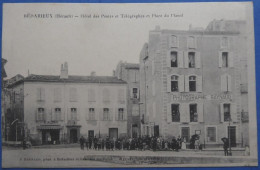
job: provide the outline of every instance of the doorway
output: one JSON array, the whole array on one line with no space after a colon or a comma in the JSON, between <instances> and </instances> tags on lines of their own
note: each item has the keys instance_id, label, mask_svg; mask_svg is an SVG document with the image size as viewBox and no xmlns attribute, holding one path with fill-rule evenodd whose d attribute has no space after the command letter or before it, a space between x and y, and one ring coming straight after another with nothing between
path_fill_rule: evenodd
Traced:
<instances>
[{"instance_id":1,"label":"doorway","mask_svg":"<svg viewBox=\"0 0 260 170\"><path fill-rule=\"evenodd\" d=\"M155 137L159 137L159 125L155 125L154 128L154 135Z\"/></svg>"},{"instance_id":2,"label":"doorway","mask_svg":"<svg viewBox=\"0 0 260 170\"><path fill-rule=\"evenodd\" d=\"M236 147L236 126L228 126L228 130L227 128L228 132L228 140L229 138L230 136L230 143L231 147Z\"/></svg>"},{"instance_id":3,"label":"doorway","mask_svg":"<svg viewBox=\"0 0 260 170\"><path fill-rule=\"evenodd\" d=\"M109 138L113 138L117 139L118 137L118 128L109 128Z\"/></svg>"},{"instance_id":4,"label":"doorway","mask_svg":"<svg viewBox=\"0 0 260 170\"><path fill-rule=\"evenodd\" d=\"M42 130L42 144L59 144L60 142L59 143L60 137L60 130L58 129L48 129L46 130Z\"/></svg>"},{"instance_id":5,"label":"doorway","mask_svg":"<svg viewBox=\"0 0 260 170\"><path fill-rule=\"evenodd\" d=\"M190 141L190 128L188 127L181 127L181 138L185 138L187 143L188 142Z\"/></svg>"},{"instance_id":6,"label":"doorway","mask_svg":"<svg viewBox=\"0 0 260 170\"><path fill-rule=\"evenodd\" d=\"M71 129L70 132L70 143L77 143L78 142L77 129Z\"/></svg>"}]
</instances>

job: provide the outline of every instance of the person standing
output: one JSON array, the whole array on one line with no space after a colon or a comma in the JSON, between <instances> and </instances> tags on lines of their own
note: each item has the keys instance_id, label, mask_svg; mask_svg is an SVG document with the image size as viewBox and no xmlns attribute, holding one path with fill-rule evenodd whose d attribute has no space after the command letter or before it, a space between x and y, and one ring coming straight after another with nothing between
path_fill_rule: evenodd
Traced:
<instances>
[{"instance_id":1,"label":"person standing","mask_svg":"<svg viewBox=\"0 0 260 170\"><path fill-rule=\"evenodd\" d=\"M82 150L84 150L84 146L85 140L83 136L81 136L80 140L79 143L80 141L80 146Z\"/></svg>"},{"instance_id":2,"label":"person standing","mask_svg":"<svg viewBox=\"0 0 260 170\"><path fill-rule=\"evenodd\" d=\"M225 137L221 138L221 139L223 142L224 155L227 156L228 156L228 145L229 147L228 139Z\"/></svg>"},{"instance_id":3,"label":"person standing","mask_svg":"<svg viewBox=\"0 0 260 170\"><path fill-rule=\"evenodd\" d=\"M182 140L180 136L180 134L177 139L178 147L178 149L181 149L182 144Z\"/></svg>"},{"instance_id":4,"label":"person standing","mask_svg":"<svg viewBox=\"0 0 260 170\"><path fill-rule=\"evenodd\" d=\"M97 150L98 140L95 135L93 142L94 142L94 149Z\"/></svg>"},{"instance_id":5,"label":"person standing","mask_svg":"<svg viewBox=\"0 0 260 170\"><path fill-rule=\"evenodd\" d=\"M186 147L186 139L187 138L183 137L181 149L184 149L185 151Z\"/></svg>"}]
</instances>

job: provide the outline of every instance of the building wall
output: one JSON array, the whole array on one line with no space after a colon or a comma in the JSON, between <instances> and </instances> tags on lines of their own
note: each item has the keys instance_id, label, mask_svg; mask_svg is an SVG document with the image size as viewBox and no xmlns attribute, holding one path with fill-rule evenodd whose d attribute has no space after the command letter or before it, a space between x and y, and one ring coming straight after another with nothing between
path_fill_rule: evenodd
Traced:
<instances>
[{"instance_id":1,"label":"building wall","mask_svg":"<svg viewBox=\"0 0 260 170\"><path fill-rule=\"evenodd\" d=\"M67 127L69 119L70 113L70 108L77 108L77 118L76 125L80 125L80 134L88 137L88 130L94 130L95 135L107 136L109 132L108 131L109 128L118 128L118 137L122 137L126 135L127 131L127 124L126 119L121 121L117 121L115 116L116 116L118 108L123 108L125 114L127 114L126 105L126 84L111 84L71 83L28 82L25 82L24 94L28 94L24 99L24 109L25 115L24 119L27 124L30 131L31 136L36 139L41 140L40 130L37 129L37 127L44 123L36 122L36 113L38 108L44 108L47 115L47 125L50 120L51 113L53 113L55 108L61 108L62 120L57 123L62 126L60 134L60 138L64 137L64 141L68 138L67 133ZM110 113L112 113L112 119L108 121L103 121L101 117L99 116L103 114L103 108L109 108ZM54 88L61 88L61 102L55 102L54 100ZM45 96L43 101L37 101L37 88L44 88ZM77 100L73 102L70 101L70 88L75 88L77 92L76 91L76 96ZM89 120L88 114L89 108L95 108L95 120ZM103 102L103 92L104 88L108 90L110 95L108 96L110 97L109 101ZM88 98L89 89L93 89L95 94L95 101L89 101ZM119 90L123 90L123 101L119 102Z\"/></svg>"},{"instance_id":2,"label":"building wall","mask_svg":"<svg viewBox=\"0 0 260 170\"><path fill-rule=\"evenodd\" d=\"M241 73L246 71L245 67L241 67L241 62L246 59L245 37L233 32L228 33L222 32L183 31L158 30L150 31L148 46L144 46L141 52L140 59L141 101L146 102L146 112L144 107L141 113L146 113L147 120L146 124L152 129L149 135L153 135L153 127L149 124L159 125L160 136L169 137L181 135L181 127L190 127L190 137L194 134L196 130L200 130L201 142L211 144L222 144L221 138L228 136L227 128L229 122L223 122L220 106L221 103L228 103L232 104L232 119L231 126L236 126L236 143L241 145L244 131L241 128L241 114L242 108L246 109L247 103L240 100L247 101L247 96L242 97L241 90ZM202 105L201 115L202 119L197 122L184 121L176 122L171 122L171 111L170 104L176 104L185 105L187 109L182 112L189 112L188 108L188 104L195 103ZM172 75L184 76L195 75L201 77L201 91L193 92L187 92L185 87L183 92L169 92L169 77ZM194 52L200 56L199 64L200 68L185 68L185 56L187 56L187 52ZM170 51L176 51L184 57L182 67L173 68L169 66L169 55ZM233 59L233 67L224 68L219 66L219 56L220 52L228 52ZM225 93L221 89L221 76L225 74L231 75L231 91ZM216 142L207 142L206 132L207 127L216 127ZM189 48L187 44L189 35L195 37L196 47ZM174 34L178 40L178 47L170 47L170 38ZM224 48L221 44L223 37L228 37L228 45ZM183 86L187 83L185 79ZM146 85L146 95L145 92L145 83ZM144 63L145 56L147 58ZM141 129L146 132L147 130Z\"/></svg>"}]
</instances>

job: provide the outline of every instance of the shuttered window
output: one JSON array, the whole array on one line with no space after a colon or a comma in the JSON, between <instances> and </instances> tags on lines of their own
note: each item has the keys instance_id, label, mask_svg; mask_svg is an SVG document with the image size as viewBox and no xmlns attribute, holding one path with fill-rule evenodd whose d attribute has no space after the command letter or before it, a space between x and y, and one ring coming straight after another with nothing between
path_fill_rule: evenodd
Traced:
<instances>
[{"instance_id":1,"label":"shuttered window","mask_svg":"<svg viewBox=\"0 0 260 170\"><path fill-rule=\"evenodd\" d=\"M89 108L89 120L95 120L95 116L96 118L95 113L95 109L93 108Z\"/></svg>"},{"instance_id":2,"label":"shuttered window","mask_svg":"<svg viewBox=\"0 0 260 170\"><path fill-rule=\"evenodd\" d=\"M71 108L71 119L69 120L77 120L77 108Z\"/></svg>"},{"instance_id":3,"label":"shuttered window","mask_svg":"<svg viewBox=\"0 0 260 170\"><path fill-rule=\"evenodd\" d=\"M190 113L189 111L190 115L190 122L198 122L198 117L197 108L197 104L190 104L189 107Z\"/></svg>"},{"instance_id":4,"label":"shuttered window","mask_svg":"<svg viewBox=\"0 0 260 170\"><path fill-rule=\"evenodd\" d=\"M37 88L37 100L40 101L45 101L45 89L43 88Z\"/></svg>"},{"instance_id":5,"label":"shuttered window","mask_svg":"<svg viewBox=\"0 0 260 170\"><path fill-rule=\"evenodd\" d=\"M177 36L173 35L171 35L170 38L169 42L169 46L170 48L174 47L178 47L178 40Z\"/></svg>"},{"instance_id":6,"label":"shuttered window","mask_svg":"<svg viewBox=\"0 0 260 170\"><path fill-rule=\"evenodd\" d=\"M108 121L110 119L109 114L109 108L104 108L103 111L103 120Z\"/></svg>"},{"instance_id":7,"label":"shuttered window","mask_svg":"<svg viewBox=\"0 0 260 170\"><path fill-rule=\"evenodd\" d=\"M171 107L171 112L172 122L180 122L180 117L179 104L172 104Z\"/></svg>"},{"instance_id":8,"label":"shuttered window","mask_svg":"<svg viewBox=\"0 0 260 170\"><path fill-rule=\"evenodd\" d=\"M188 48L196 48L196 41L195 37L191 36L189 36L188 39Z\"/></svg>"}]
</instances>

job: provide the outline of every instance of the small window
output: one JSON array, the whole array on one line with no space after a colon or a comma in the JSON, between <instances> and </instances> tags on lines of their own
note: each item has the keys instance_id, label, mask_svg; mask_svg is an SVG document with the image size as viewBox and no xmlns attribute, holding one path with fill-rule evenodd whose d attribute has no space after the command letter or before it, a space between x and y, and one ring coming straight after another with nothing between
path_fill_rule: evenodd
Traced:
<instances>
[{"instance_id":1,"label":"small window","mask_svg":"<svg viewBox=\"0 0 260 170\"><path fill-rule=\"evenodd\" d=\"M189 91L191 92L195 92L196 90L196 76L190 76L189 79Z\"/></svg>"},{"instance_id":2,"label":"small window","mask_svg":"<svg viewBox=\"0 0 260 170\"><path fill-rule=\"evenodd\" d=\"M172 77L171 75L171 91L173 92L177 92L178 90L178 76L173 75Z\"/></svg>"},{"instance_id":3,"label":"small window","mask_svg":"<svg viewBox=\"0 0 260 170\"><path fill-rule=\"evenodd\" d=\"M58 121L56 120L61 120L61 108L55 108L55 111L53 116L52 119Z\"/></svg>"},{"instance_id":4,"label":"small window","mask_svg":"<svg viewBox=\"0 0 260 170\"><path fill-rule=\"evenodd\" d=\"M103 120L109 120L109 109L108 108L104 108L103 111Z\"/></svg>"},{"instance_id":5,"label":"small window","mask_svg":"<svg viewBox=\"0 0 260 170\"><path fill-rule=\"evenodd\" d=\"M137 99L138 97L138 88L133 88L133 98Z\"/></svg>"},{"instance_id":6,"label":"small window","mask_svg":"<svg viewBox=\"0 0 260 170\"><path fill-rule=\"evenodd\" d=\"M227 48L228 46L228 37L222 37L221 42L221 47L223 48Z\"/></svg>"},{"instance_id":7,"label":"small window","mask_svg":"<svg viewBox=\"0 0 260 170\"><path fill-rule=\"evenodd\" d=\"M89 108L89 120L95 120L95 109L93 108Z\"/></svg>"},{"instance_id":8,"label":"small window","mask_svg":"<svg viewBox=\"0 0 260 170\"><path fill-rule=\"evenodd\" d=\"M43 121L44 119L44 108L38 108L37 119L39 121Z\"/></svg>"},{"instance_id":9,"label":"small window","mask_svg":"<svg viewBox=\"0 0 260 170\"><path fill-rule=\"evenodd\" d=\"M216 142L216 127L207 127L207 142Z\"/></svg>"},{"instance_id":10,"label":"small window","mask_svg":"<svg viewBox=\"0 0 260 170\"><path fill-rule=\"evenodd\" d=\"M45 89L44 88L37 88L37 99L38 101L44 101L45 100ZM15 93L14 94L15 94ZM14 95L15 96L15 95Z\"/></svg>"},{"instance_id":11,"label":"small window","mask_svg":"<svg viewBox=\"0 0 260 170\"><path fill-rule=\"evenodd\" d=\"M119 108L118 111L118 120L123 120L124 119L123 114L124 116L124 109L123 108Z\"/></svg>"},{"instance_id":12,"label":"small window","mask_svg":"<svg viewBox=\"0 0 260 170\"><path fill-rule=\"evenodd\" d=\"M178 40L176 36L175 35L171 35L170 44L171 47L178 47Z\"/></svg>"},{"instance_id":13,"label":"small window","mask_svg":"<svg viewBox=\"0 0 260 170\"><path fill-rule=\"evenodd\" d=\"M222 67L228 67L228 52L222 52Z\"/></svg>"},{"instance_id":14,"label":"small window","mask_svg":"<svg viewBox=\"0 0 260 170\"><path fill-rule=\"evenodd\" d=\"M71 120L77 120L77 108L71 108Z\"/></svg>"},{"instance_id":15,"label":"small window","mask_svg":"<svg viewBox=\"0 0 260 170\"><path fill-rule=\"evenodd\" d=\"M189 68L195 68L195 52L189 52L188 55L188 59L189 61L188 60L189 66Z\"/></svg>"},{"instance_id":16,"label":"small window","mask_svg":"<svg viewBox=\"0 0 260 170\"><path fill-rule=\"evenodd\" d=\"M178 61L176 60L178 60L177 56L177 52L173 51L171 53L171 57L170 55L171 59L170 57L171 61L171 67L178 67Z\"/></svg>"},{"instance_id":17,"label":"small window","mask_svg":"<svg viewBox=\"0 0 260 170\"><path fill-rule=\"evenodd\" d=\"M226 122L230 121L231 117L230 110L230 104L225 104L223 105L224 109L223 107L224 111L224 121Z\"/></svg>"},{"instance_id":18,"label":"small window","mask_svg":"<svg viewBox=\"0 0 260 170\"><path fill-rule=\"evenodd\" d=\"M196 46L195 39L196 38L191 36L189 37L188 38L188 48L195 48Z\"/></svg>"},{"instance_id":19,"label":"small window","mask_svg":"<svg viewBox=\"0 0 260 170\"><path fill-rule=\"evenodd\" d=\"M180 122L180 115L179 108L179 104L173 104L171 105L172 115L172 122Z\"/></svg>"},{"instance_id":20,"label":"small window","mask_svg":"<svg viewBox=\"0 0 260 170\"><path fill-rule=\"evenodd\" d=\"M198 122L197 106L197 105L198 104L190 104L190 122Z\"/></svg>"}]
</instances>

